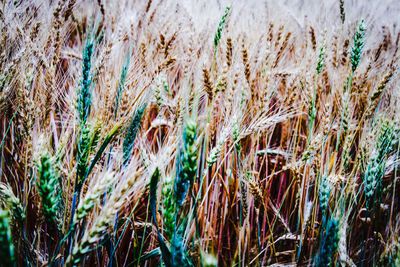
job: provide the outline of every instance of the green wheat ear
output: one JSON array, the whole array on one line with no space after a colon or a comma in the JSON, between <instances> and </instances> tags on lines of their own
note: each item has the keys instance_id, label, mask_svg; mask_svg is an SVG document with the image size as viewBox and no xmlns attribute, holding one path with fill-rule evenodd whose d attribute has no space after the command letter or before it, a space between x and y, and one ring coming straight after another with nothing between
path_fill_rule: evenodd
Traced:
<instances>
[{"instance_id":1,"label":"green wheat ear","mask_svg":"<svg viewBox=\"0 0 400 267\"><path fill-rule=\"evenodd\" d=\"M191 188L195 179L197 171L197 149L196 145L197 125L193 119L187 119L186 122L183 134L183 145L178 156L177 163L177 171L174 183L173 201L172 205L168 205L169 211L173 213L174 223L174 231L171 243L172 259L172 266L191 266L190 261L187 257L183 244L183 230L187 219L182 213L180 217L184 219L179 226L178 223L178 214L183 204L188 192L189 188Z\"/></svg>"},{"instance_id":2,"label":"green wheat ear","mask_svg":"<svg viewBox=\"0 0 400 267\"><path fill-rule=\"evenodd\" d=\"M163 262L167 267L174 266L172 262L172 257L171 253L160 232L157 220L157 194L158 182L160 178L161 175L158 166L154 171L151 177L150 182L150 207L154 223L156 227L157 231L157 235L160 247Z\"/></svg>"},{"instance_id":3,"label":"green wheat ear","mask_svg":"<svg viewBox=\"0 0 400 267\"><path fill-rule=\"evenodd\" d=\"M324 64L325 54L326 54L325 41L324 42L321 47L320 50L319 57L316 69L317 73L318 76L322 70Z\"/></svg>"},{"instance_id":4,"label":"green wheat ear","mask_svg":"<svg viewBox=\"0 0 400 267\"><path fill-rule=\"evenodd\" d=\"M86 125L82 126L81 131L78 142L77 149L77 173L76 173L78 180L77 179L78 185L79 188L85 176L87 168L88 158L90 150L91 137L90 132L90 127L89 125Z\"/></svg>"},{"instance_id":5,"label":"green wheat ear","mask_svg":"<svg viewBox=\"0 0 400 267\"><path fill-rule=\"evenodd\" d=\"M240 135L240 131L239 124L236 122L235 121L233 128L233 137L235 148L238 152L241 150L241 146L239 137Z\"/></svg>"},{"instance_id":6,"label":"green wheat ear","mask_svg":"<svg viewBox=\"0 0 400 267\"><path fill-rule=\"evenodd\" d=\"M184 130L183 143L183 148L179 156L178 161L178 168L177 175L175 180L174 189L174 198L178 209L181 207L186 197L187 191L189 187L193 182L195 178L197 170L197 149L195 143L197 131L196 122L192 119L188 119Z\"/></svg>"},{"instance_id":7,"label":"green wheat ear","mask_svg":"<svg viewBox=\"0 0 400 267\"><path fill-rule=\"evenodd\" d=\"M366 27L364 23L364 20L361 20L359 24L358 28L353 38L354 42L351 52L351 59L352 71L354 72L357 68L359 64L361 58L362 52L364 45L364 38L366 30Z\"/></svg>"},{"instance_id":8,"label":"green wheat ear","mask_svg":"<svg viewBox=\"0 0 400 267\"><path fill-rule=\"evenodd\" d=\"M82 219L86 217L91 210L92 210L96 203L107 190L113 185L114 181L114 172L108 172L101 177L95 184L90 186L86 194L80 201L77 207L75 215L73 222L73 227L75 227Z\"/></svg>"},{"instance_id":9,"label":"green wheat ear","mask_svg":"<svg viewBox=\"0 0 400 267\"><path fill-rule=\"evenodd\" d=\"M9 215L7 211L5 210L0 209L0 253L1 261L0 265L3 266L15 266L14 247L12 241L9 221Z\"/></svg>"},{"instance_id":10,"label":"green wheat ear","mask_svg":"<svg viewBox=\"0 0 400 267\"><path fill-rule=\"evenodd\" d=\"M326 175L323 175L321 181L319 190L320 206L321 212L323 217L325 214L326 210L328 206L331 189L329 182Z\"/></svg>"},{"instance_id":11,"label":"green wheat ear","mask_svg":"<svg viewBox=\"0 0 400 267\"><path fill-rule=\"evenodd\" d=\"M102 125L100 120L97 121L93 128L90 123L84 124L86 125L81 125L80 132L81 130L79 137L77 147L77 171L76 175L77 179L77 188L79 191L85 179L88 176L90 169L88 166L89 155L92 153L98 144L100 138L101 132L101 127Z\"/></svg>"},{"instance_id":12,"label":"green wheat ear","mask_svg":"<svg viewBox=\"0 0 400 267\"><path fill-rule=\"evenodd\" d=\"M166 180L163 185L162 188L162 194L163 210L162 208L163 214L163 220L165 228L166 235L170 238L172 238L174 231L175 223L174 219L175 209L175 204L173 198L170 196L173 196L173 187L172 180Z\"/></svg>"},{"instance_id":13,"label":"green wheat ear","mask_svg":"<svg viewBox=\"0 0 400 267\"><path fill-rule=\"evenodd\" d=\"M81 87L78 93L78 103L77 107L79 115L80 123L83 126L86 122L90 111L91 99L91 92L90 92L92 80L91 73L90 74L91 67L91 63L93 52L94 45L93 40L90 40L90 36L88 36L84 49L83 53L83 57L82 76Z\"/></svg>"},{"instance_id":14,"label":"green wheat ear","mask_svg":"<svg viewBox=\"0 0 400 267\"><path fill-rule=\"evenodd\" d=\"M100 139L102 127L102 123L100 119L98 117L96 121L96 122L92 128L92 130L90 134L90 153L94 151L94 150L97 146Z\"/></svg>"},{"instance_id":15,"label":"green wheat ear","mask_svg":"<svg viewBox=\"0 0 400 267\"><path fill-rule=\"evenodd\" d=\"M56 187L58 180L56 177L53 165L53 161L47 154L43 154L38 165L38 188L41 199L43 215L46 221L50 227L58 226L57 211L59 202L58 195Z\"/></svg>"},{"instance_id":16,"label":"green wheat ear","mask_svg":"<svg viewBox=\"0 0 400 267\"><path fill-rule=\"evenodd\" d=\"M126 78L129 66L130 61L130 57L132 49L133 48L130 48L126 56L125 62L122 68L122 70L119 85L118 83L118 87L115 100L114 109L114 118L116 118L118 113L118 109L121 95L124 88Z\"/></svg>"},{"instance_id":17,"label":"green wheat ear","mask_svg":"<svg viewBox=\"0 0 400 267\"><path fill-rule=\"evenodd\" d=\"M380 131L377 142L377 146L376 150L371 154L364 177L364 188L366 200L366 207L369 212L373 211L374 207L378 206L380 203L380 199L382 192L382 179L384 175L386 166L387 157L394 149L397 144L397 135L393 126L386 120L382 125Z\"/></svg>"},{"instance_id":18,"label":"green wheat ear","mask_svg":"<svg viewBox=\"0 0 400 267\"><path fill-rule=\"evenodd\" d=\"M331 266L331 262L337 250L339 241L340 240L339 231L339 222L337 219L333 218L327 222L325 234L322 236L321 241L320 251L316 259L316 261L315 266L320 267L322 267Z\"/></svg>"},{"instance_id":19,"label":"green wheat ear","mask_svg":"<svg viewBox=\"0 0 400 267\"><path fill-rule=\"evenodd\" d=\"M216 32L214 38L214 46L217 47L219 43L221 38L221 34L224 27L226 23L226 19L229 14L230 8L230 6L227 6L223 15L220 21Z\"/></svg>"},{"instance_id":20,"label":"green wheat ear","mask_svg":"<svg viewBox=\"0 0 400 267\"><path fill-rule=\"evenodd\" d=\"M340 10L340 16L342 24L344 24L345 20L345 15L344 4L344 0L340 0L339 2L340 2L339 6Z\"/></svg>"},{"instance_id":21,"label":"green wheat ear","mask_svg":"<svg viewBox=\"0 0 400 267\"><path fill-rule=\"evenodd\" d=\"M24 209L18 197L16 197L12 190L12 189L9 185L4 183L0 183L0 199L3 201L5 206L9 211L14 220L21 222L25 220L26 216L24 212Z\"/></svg>"},{"instance_id":22,"label":"green wheat ear","mask_svg":"<svg viewBox=\"0 0 400 267\"><path fill-rule=\"evenodd\" d=\"M146 105L147 104L145 104L140 107L132 118L132 119L127 129L125 134L125 138L123 142L123 165L127 164L130 158L134 143L137 134L140 128L144 111L145 111Z\"/></svg>"}]
</instances>

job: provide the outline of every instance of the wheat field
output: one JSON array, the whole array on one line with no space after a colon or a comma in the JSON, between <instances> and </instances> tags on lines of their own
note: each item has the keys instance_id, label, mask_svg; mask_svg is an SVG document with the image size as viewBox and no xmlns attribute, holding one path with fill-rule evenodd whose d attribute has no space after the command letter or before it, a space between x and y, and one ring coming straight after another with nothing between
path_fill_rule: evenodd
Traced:
<instances>
[{"instance_id":1,"label":"wheat field","mask_svg":"<svg viewBox=\"0 0 400 267\"><path fill-rule=\"evenodd\" d=\"M400 31L397 19L400 14L400 1L329 0L325 1L221 0L206 1L142 0L1 0L0 8L0 266L362 266L400 266L399 139L400 132L399 51Z\"/></svg>"}]
</instances>

